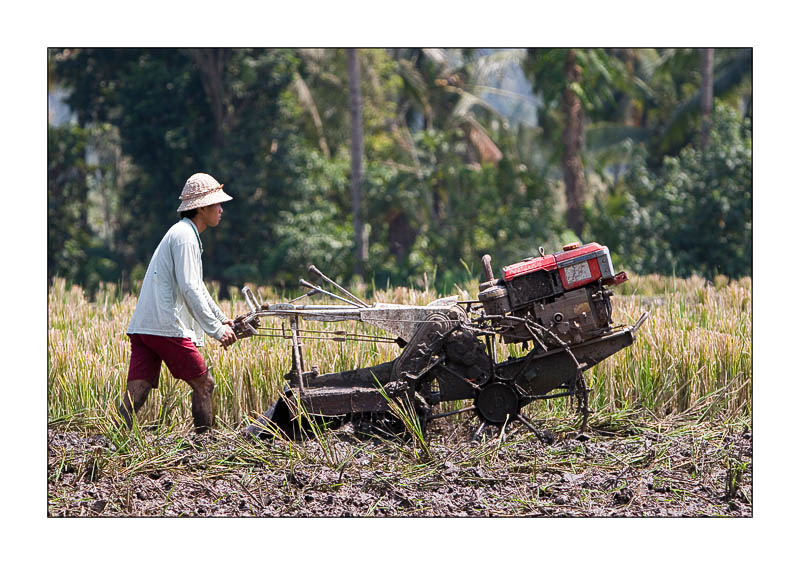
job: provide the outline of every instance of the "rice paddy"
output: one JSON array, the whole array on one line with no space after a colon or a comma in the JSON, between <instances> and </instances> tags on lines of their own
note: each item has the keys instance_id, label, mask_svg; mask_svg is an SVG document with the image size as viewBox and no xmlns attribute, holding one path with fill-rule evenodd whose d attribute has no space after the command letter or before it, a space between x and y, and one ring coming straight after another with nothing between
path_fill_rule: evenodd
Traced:
<instances>
[{"instance_id":1,"label":"rice paddy","mask_svg":"<svg viewBox=\"0 0 800 565\"><path fill-rule=\"evenodd\" d=\"M693 412L699 418L748 419L752 409L752 304L750 279L712 283L700 278L680 279L656 276L632 277L613 299L615 323L633 324L642 312L650 311L650 319L641 327L634 345L607 359L588 373L592 409L598 414L609 414L631 409L645 409L656 417ZM48 369L48 422L69 422L89 428L106 419L120 400L128 370L129 344L125 331L136 304L136 296L120 294L114 285L104 286L91 301L79 287L68 287L63 280L56 280L49 290ZM283 338L259 337L241 340L226 350L208 336L202 349L216 381L215 412L217 421L233 428L261 413L276 398L291 363L290 349ZM324 373L374 365L395 358L400 350L392 344L330 342L310 340L305 343L306 365L318 365ZM189 388L174 380L163 365L159 386L140 413L138 419L178 428L191 419ZM438 297L434 292L407 288L377 290L370 301L425 305ZM231 319L247 309L234 288L231 299L219 304ZM567 410L568 401L555 400L528 409L556 412ZM258 288L258 292L266 302L284 301L272 288ZM454 294L477 294L476 280L465 289L454 288ZM499 359L508 354L521 355L519 346L513 345L500 352ZM368 326L351 327L361 333L381 334ZM310 324L306 327L324 329L332 324Z\"/></svg>"},{"instance_id":2,"label":"rice paddy","mask_svg":"<svg viewBox=\"0 0 800 565\"><path fill-rule=\"evenodd\" d=\"M587 372L590 397L589 441L575 439L579 418L568 399L541 401L525 407L526 416L541 428L555 432L555 444L544 445L525 429L492 430L475 440L476 421L464 415L430 424L428 438L406 442L357 439L345 428L335 431L315 430L308 442L248 442L237 434L247 421L258 416L276 399L291 363L290 349L284 339L260 337L241 340L226 350L209 337L202 351L214 372L216 432L207 438L192 433L190 389L162 368L159 388L153 391L130 432L116 425L115 413L125 386L130 351L125 331L137 299L108 284L91 299L79 288L55 279L48 296L48 516L752 516L752 295L750 278L736 281L632 276L613 299L615 323L633 324L644 310L651 312L633 344ZM306 365L330 372L378 364L398 356L394 344L308 340L305 346ZM372 302L426 304L439 297L434 291L410 288L358 289L356 293ZM219 302L224 312L233 318L247 308L235 288L231 299ZM273 303L290 299L269 288L258 288L263 301ZM478 280L450 292L464 298L477 295ZM523 353L515 344L500 351L499 358ZM380 330L354 325L347 329L380 335ZM307 329L334 329L332 325L307 323ZM460 408L460 403L448 403L441 410Z\"/></svg>"}]
</instances>

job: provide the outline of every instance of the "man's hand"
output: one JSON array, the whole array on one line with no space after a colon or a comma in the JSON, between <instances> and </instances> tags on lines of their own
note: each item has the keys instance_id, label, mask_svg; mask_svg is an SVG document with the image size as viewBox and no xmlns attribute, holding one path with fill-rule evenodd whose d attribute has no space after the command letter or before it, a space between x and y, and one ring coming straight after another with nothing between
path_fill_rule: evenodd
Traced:
<instances>
[{"instance_id":1,"label":"man's hand","mask_svg":"<svg viewBox=\"0 0 800 565\"><path fill-rule=\"evenodd\" d=\"M223 335L220 341L225 348L233 344L237 339L235 334L232 329L228 325L226 321L225 326L225 330Z\"/></svg>"},{"instance_id":2,"label":"man's hand","mask_svg":"<svg viewBox=\"0 0 800 565\"><path fill-rule=\"evenodd\" d=\"M231 327L232 328L234 324L234 321L230 319L227 319L221 323L224 325L227 325Z\"/></svg>"}]
</instances>

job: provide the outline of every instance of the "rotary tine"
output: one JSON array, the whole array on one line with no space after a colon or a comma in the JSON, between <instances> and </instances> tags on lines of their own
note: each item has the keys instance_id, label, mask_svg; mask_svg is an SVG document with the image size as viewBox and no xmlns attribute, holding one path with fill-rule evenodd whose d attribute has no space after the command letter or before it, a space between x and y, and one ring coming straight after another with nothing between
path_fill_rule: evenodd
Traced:
<instances>
[{"instance_id":1,"label":"rotary tine","mask_svg":"<svg viewBox=\"0 0 800 565\"><path fill-rule=\"evenodd\" d=\"M548 431L541 432L534 427L533 424L520 414L517 414L516 418L531 430L541 442L545 444L550 445L554 442L554 437L552 433Z\"/></svg>"}]
</instances>

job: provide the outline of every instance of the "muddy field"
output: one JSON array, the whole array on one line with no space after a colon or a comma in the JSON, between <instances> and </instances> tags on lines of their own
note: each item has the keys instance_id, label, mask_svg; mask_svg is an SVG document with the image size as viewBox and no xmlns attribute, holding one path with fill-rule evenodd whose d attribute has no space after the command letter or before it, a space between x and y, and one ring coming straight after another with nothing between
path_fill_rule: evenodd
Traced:
<instances>
[{"instance_id":1,"label":"muddy field","mask_svg":"<svg viewBox=\"0 0 800 565\"><path fill-rule=\"evenodd\" d=\"M571 431L556 432L553 444L545 445L528 432L491 430L475 440L470 423L438 424L430 428L429 453L408 442L356 438L349 426L299 444L279 440L268 442L245 441L233 431L218 430L204 437L185 432L144 431L128 440L88 434L51 426L48 432L48 516L223 516L302 517L421 516L452 517L491 516L716 516L747 517L752 515L752 438L748 425L661 424L610 432L593 428L584 438Z\"/></svg>"}]
</instances>

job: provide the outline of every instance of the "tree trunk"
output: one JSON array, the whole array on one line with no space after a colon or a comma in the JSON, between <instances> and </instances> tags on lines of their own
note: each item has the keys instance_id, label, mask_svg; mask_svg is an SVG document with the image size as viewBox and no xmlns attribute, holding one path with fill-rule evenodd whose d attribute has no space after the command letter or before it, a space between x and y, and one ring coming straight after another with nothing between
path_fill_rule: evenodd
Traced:
<instances>
[{"instance_id":1,"label":"tree trunk","mask_svg":"<svg viewBox=\"0 0 800 565\"><path fill-rule=\"evenodd\" d=\"M571 86L581 80L581 68L577 65L575 50L569 50L565 65L565 74L567 81L567 85L563 93L563 107L565 116L563 167L567 207L567 225L580 239L584 225L584 215L585 185L584 172L581 159L581 153L584 143L583 109L580 100Z\"/></svg>"},{"instance_id":2,"label":"tree trunk","mask_svg":"<svg viewBox=\"0 0 800 565\"><path fill-rule=\"evenodd\" d=\"M358 54L356 49L347 49L347 58L350 93L349 97L351 132L351 189L353 212L355 252L356 253L354 269L355 275L364 276L364 264L367 259L367 244L363 218L363 197L361 184L362 174L363 147L362 106L359 72Z\"/></svg>"},{"instance_id":3,"label":"tree trunk","mask_svg":"<svg viewBox=\"0 0 800 565\"><path fill-rule=\"evenodd\" d=\"M228 56L227 50L223 48L217 49L198 48L189 50L200 71L201 81L213 114L215 126L214 139L216 147L222 147L224 143L224 135L226 118L224 94L223 88L225 84L224 75L225 66Z\"/></svg>"},{"instance_id":4,"label":"tree trunk","mask_svg":"<svg viewBox=\"0 0 800 565\"><path fill-rule=\"evenodd\" d=\"M713 101L713 70L714 48L701 49L701 72L702 76L701 89L701 146L704 150L708 145L712 119Z\"/></svg>"},{"instance_id":5,"label":"tree trunk","mask_svg":"<svg viewBox=\"0 0 800 565\"><path fill-rule=\"evenodd\" d=\"M389 250L395 257L398 264L402 263L407 256L416 238L416 233L409 221L408 215L401 209L394 208L389 211L386 217L388 225L388 234Z\"/></svg>"}]
</instances>

